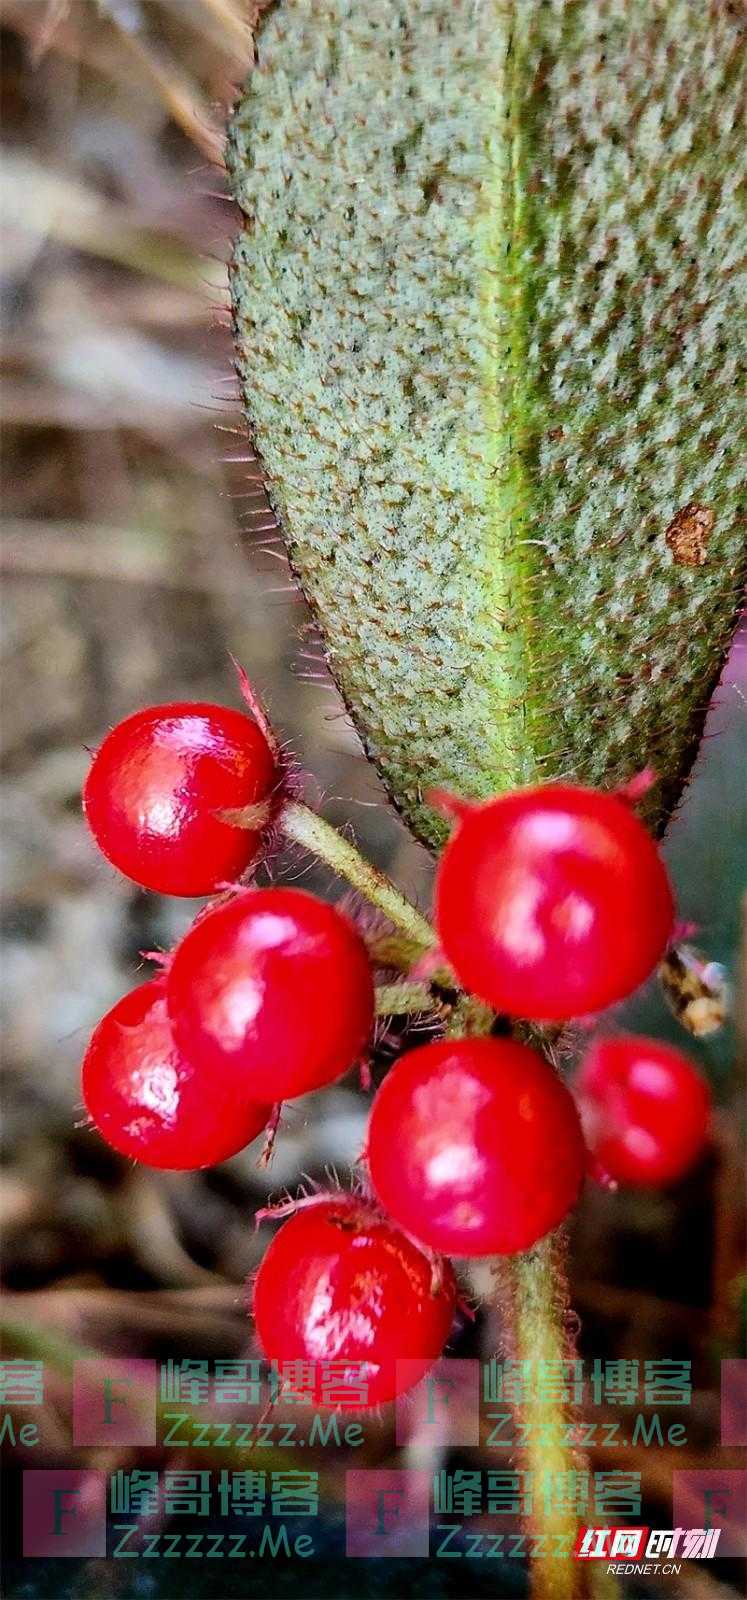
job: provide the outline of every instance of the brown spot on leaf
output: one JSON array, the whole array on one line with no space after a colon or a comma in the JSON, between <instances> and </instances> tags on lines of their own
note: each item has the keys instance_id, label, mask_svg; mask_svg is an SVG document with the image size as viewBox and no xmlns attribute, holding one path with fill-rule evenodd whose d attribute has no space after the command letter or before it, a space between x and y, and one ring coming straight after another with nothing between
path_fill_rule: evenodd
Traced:
<instances>
[{"instance_id":1,"label":"brown spot on leaf","mask_svg":"<svg viewBox=\"0 0 747 1600\"><path fill-rule=\"evenodd\" d=\"M684 566L695 567L704 564L707 558L708 540L714 525L714 512L708 507L694 503L690 503L678 512L666 530L665 539L676 563Z\"/></svg>"}]
</instances>

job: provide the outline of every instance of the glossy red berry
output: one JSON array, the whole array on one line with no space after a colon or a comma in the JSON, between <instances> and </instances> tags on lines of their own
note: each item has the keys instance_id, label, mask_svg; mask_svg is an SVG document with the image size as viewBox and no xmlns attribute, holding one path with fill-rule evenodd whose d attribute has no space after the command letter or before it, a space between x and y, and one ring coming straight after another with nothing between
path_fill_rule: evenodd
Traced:
<instances>
[{"instance_id":1,"label":"glossy red berry","mask_svg":"<svg viewBox=\"0 0 747 1600\"><path fill-rule=\"evenodd\" d=\"M161 978L144 984L121 999L104 1017L93 1033L82 1067L83 1096L88 1112L107 1143L122 1154L152 1167L184 1170L212 1165L227 1159L253 1140L267 1121L270 1110L224 1091L219 1083L198 1064L190 1064L175 1045Z\"/></svg>"},{"instance_id":2,"label":"glossy red berry","mask_svg":"<svg viewBox=\"0 0 747 1600\"><path fill-rule=\"evenodd\" d=\"M437 878L436 915L442 947L462 983L499 1012L542 1020L561 1020L599 1010L629 994L649 976L663 952L673 927L674 907L667 873L653 841L627 803L609 794L565 785L550 785L501 796L481 805L460 806L455 831L444 851Z\"/></svg>"},{"instance_id":3,"label":"glossy red berry","mask_svg":"<svg viewBox=\"0 0 747 1600\"><path fill-rule=\"evenodd\" d=\"M406 1053L395 1063L376 1094L369 1121L367 1156L372 1185L382 1205L400 1225L430 1248L455 1256L506 1254L524 1250L560 1223L576 1200L585 1171L585 1152L577 1110L569 1092L548 1063L533 1050L512 1040L481 1038L434 1042Z\"/></svg>"},{"instance_id":4,"label":"glossy red berry","mask_svg":"<svg viewBox=\"0 0 747 1600\"><path fill-rule=\"evenodd\" d=\"M440 1355L451 1330L457 1290L450 1264L441 1262L437 1271L421 1250L371 1204L348 1194L323 1198L296 1213L278 1231L264 1256L254 1284L253 1307L257 1336L266 1359L280 1363L315 1362L314 1401L356 1410L384 1404L414 1385ZM338 1374L338 1400L326 1399L325 1362L348 1364L351 1399L347 1399ZM363 1395L353 1398L353 1386L359 1380L364 1386Z\"/></svg>"},{"instance_id":5,"label":"glossy red berry","mask_svg":"<svg viewBox=\"0 0 747 1600\"><path fill-rule=\"evenodd\" d=\"M709 1087L693 1063L677 1049L653 1039L631 1034L598 1039L586 1054L574 1084L587 1140L597 1166L619 1184L660 1187L680 1179L702 1152L707 1139L710 1108Z\"/></svg>"},{"instance_id":6,"label":"glossy red berry","mask_svg":"<svg viewBox=\"0 0 747 1600\"><path fill-rule=\"evenodd\" d=\"M258 852L262 829L244 828L224 819L223 813L266 803L276 781L276 762L265 735L250 718L233 709L207 704L178 703L142 709L121 722L107 735L93 760L83 791L85 817L102 852L122 873L146 889L179 896L197 896L212 893L220 884L239 878Z\"/></svg>"},{"instance_id":7,"label":"glossy red berry","mask_svg":"<svg viewBox=\"0 0 747 1600\"><path fill-rule=\"evenodd\" d=\"M373 982L365 944L350 921L330 905L298 889L275 888L247 891L203 914L176 949L167 977L167 994L176 1037L183 1050L255 1100L292 1098L336 1080L354 1064L371 1034L374 1010Z\"/></svg>"}]
</instances>

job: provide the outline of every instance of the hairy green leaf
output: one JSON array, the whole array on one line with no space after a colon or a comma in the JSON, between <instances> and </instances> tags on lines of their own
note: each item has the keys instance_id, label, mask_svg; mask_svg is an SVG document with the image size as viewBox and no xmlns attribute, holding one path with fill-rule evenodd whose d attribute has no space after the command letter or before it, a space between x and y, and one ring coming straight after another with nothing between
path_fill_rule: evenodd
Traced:
<instances>
[{"instance_id":1,"label":"hairy green leaf","mask_svg":"<svg viewBox=\"0 0 747 1600\"><path fill-rule=\"evenodd\" d=\"M713 0L289 0L269 9L257 33L257 63L231 123L228 166L245 219L231 270L239 362L246 406L293 563L320 624L332 669L365 743L400 808L423 838L438 841L441 826L421 797L432 782L475 794L562 774L609 784L650 762L663 777L652 804L660 819L679 793L735 616L745 551L738 506L742 407L738 362L744 279L740 291L738 182L744 166L745 59L741 7Z\"/></svg>"}]
</instances>

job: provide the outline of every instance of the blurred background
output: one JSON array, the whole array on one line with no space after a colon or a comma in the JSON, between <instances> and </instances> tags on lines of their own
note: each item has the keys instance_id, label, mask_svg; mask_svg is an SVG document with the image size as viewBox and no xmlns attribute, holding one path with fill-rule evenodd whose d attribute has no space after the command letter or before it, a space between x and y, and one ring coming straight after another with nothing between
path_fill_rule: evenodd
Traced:
<instances>
[{"instance_id":1,"label":"blurred background","mask_svg":"<svg viewBox=\"0 0 747 1600\"><path fill-rule=\"evenodd\" d=\"M69 1420L70 1366L82 1352L185 1358L239 1355L248 1345L243 1285L261 1257L271 1226L253 1227L254 1210L300 1177L346 1176L360 1144L367 1104L353 1080L293 1107L268 1170L257 1168L255 1149L206 1174L162 1175L122 1162L83 1126L77 1071L91 1026L126 989L149 975L139 952L174 942L197 906L139 893L102 862L82 824L79 795L91 750L113 722L143 703L194 697L240 705L228 650L246 666L309 776L309 794L424 906L432 867L387 806L330 682L305 607L292 587L267 507L249 480L248 447L236 404L225 271L235 221L220 162L225 114L251 55L244 0L6 0L2 7L4 180L3 581L2 682L4 1175L1 1189L5 1355L47 1363L45 1405L33 1414L42 1439L30 1465L76 1465ZM733 1020L702 1044L687 1040L653 985L626 1009L636 1026L690 1047L710 1076L718 1104L712 1150L683 1186L656 1196L589 1191L573 1228L572 1289L584 1359L689 1359L695 1380L686 1447L627 1451L625 1465L641 1472L649 1523L669 1525L672 1468L738 1465L719 1445L719 1362L742 1355L744 1217L738 1033ZM745 643L736 644L712 709L697 773L666 844L684 916L698 924L697 945L737 983L741 887L747 878ZM8 1594L222 1595L280 1593L287 1575L140 1571L122 1564L19 1562L15 1488L8 1491ZM462 1560L457 1573L422 1562L358 1564L354 1582L336 1561L344 1465L321 1461L331 1564L304 1568L304 1593L401 1593L428 1594L522 1593L522 1577ZM683 1572L680 1593L712 1600L740 1591L731 1563ZM495 1311L462 1318L455 1353L490 1355L498 1346ZM397 1462L392 1420L374 1420L354 1464ZM304 860L278 860L274 873L334 895L341 891ZM593 1466L609 1468L611 1452L592 1447ZM484 1450L464 1453L467 1466L489 1458ZM397 1041L381 1040L382 1062Z\"/></svg>"}]
</instances>

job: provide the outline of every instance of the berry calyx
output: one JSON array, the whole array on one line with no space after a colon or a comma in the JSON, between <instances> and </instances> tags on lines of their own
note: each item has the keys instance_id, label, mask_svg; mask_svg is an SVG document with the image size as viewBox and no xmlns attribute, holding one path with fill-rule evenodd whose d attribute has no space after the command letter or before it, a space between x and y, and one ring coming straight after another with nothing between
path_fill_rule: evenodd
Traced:
<instances>
[{"instance_id":1,"label":"berry calyx","mask_svg":"<svg viewBox=\"0 0 747 1600\"><path fill-rule=\"evenodd\" d=\"M142 709L122 721L108 734L95 755L84 786L83 803L86 820L104 856L126 876L146 889L178 896L197 896L212 893L216 888L241 876L258 852L263 828L238 826L232 814L257 808L260 820L277 779L276 761L264 732L247 715L220 705L177 703Z\"/></svg>"},{"instance_id":2,"label":"berry calyx","mask_svg":"<svg viewBox=\"0 0 747 1600\"><path fill-rule=\"evenodd\" d=\"M487 1038L464 1038L431 1043L401 1055L380 1086L371 1109L367 1141L367 1160L372 1185L381 1204L403 1228L430 1248L458 1257L509 1254L526 1249L560 1223L574 1204L583 1180L586 1156L579 1118L571 1095L548 1063L531 1049L515 1041Z\"/></svg>"},{"instance_id":3,"label":"berry calyx","mask_svg":"<svg viewBox=\"0 0 747 1600\"><path fill-rule=\"evenodd\" d=\"M373 980L365 944L351 922L332 906L299 889L274 888L246 891L204 913L177 947L167 975L167 996L177 1040L185 1052L253 1100L284 1101L335 1081L355 1063L371 1034L374 1012Z\"/></svg>"},{"instance_id":4,"label":"berry calyx","mask_svg":"<svg viewBox=\"0 0 747 1600\"><path fill-rule=\"evenodd\" d=\"M98 1024L89 1043L82 1067L82 1087L85 1106L104 1140L118 1152L151 1167L184 1170L214 1165L237 1153L255 1138L270 1117L270 1108L227 1093L214 1078L185 1058L175 1043L166 1004L164 980L160 978L144 984L121 999Z\"/></svg>"},{"instance_id":5,"label":"berry calyx","mask_svg":"<svg viewBox=\"0 0 747 1600\"><path fill-rule=\"evenodd\" d=\"M443 949L463 985L501 1013L540 1020L563 1020L600 1010L628 995L648 977L662 955L673 927L674 903L666 870L653 841L628 804L614 796L589 789L557 784L520 791L460 809L455 830L443 853L436 882L436 920Z\"/></svg>"},{"instance_id":6,"label":"berry calyx","mask_svg":"<svg viewBox=\"0 0 747 1600\"><path fill-rule=\"evenodd\" d=\"M651 1038L627 1034L597 1039L584 1058L574 1084L586 1137L596 1163L614 1182L632 1186L663 1187L681 1178L702 1153L707 1140L710 1109L710 1088L693 1063L680 1050Z\"/></svg>"},{"instance_id":7,"label":"berry calyx","mask_svg":"<svg viewBox=\"0 0 747 1600\"><path fill-rule=\"evenodd\" d=\"M261 1263L254 1283L253 1309L257 1335L265 1357L278 1363L307 1362L315 1364L313 1403L357 1410L387 1403L419 1381L441 1353L451 1330L456 1300L456 1284L450 1263L441 1262L438 1287L434 1287L432 1265L425 1254L371 1204L352 1195L327 1196L297 1212L277 1232ZM337 1369L337 1398L330 1398L323 1366L330 1362L349 1364L351 1399L344 1393L345 1368ZM364 1387L355 1394L357 1381Z\"/></svg>"}]
</instances>

